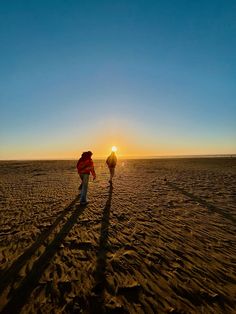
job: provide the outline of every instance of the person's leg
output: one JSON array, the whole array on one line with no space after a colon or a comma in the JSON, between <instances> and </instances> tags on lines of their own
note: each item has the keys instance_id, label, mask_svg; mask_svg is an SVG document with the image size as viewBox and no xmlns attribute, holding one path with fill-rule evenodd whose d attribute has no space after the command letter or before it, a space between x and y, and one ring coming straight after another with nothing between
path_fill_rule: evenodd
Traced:
<instances>
[{"instance_id":1,"label":"person's leg","mask_svg":"<svg viewBox=\"0 0 236 314\"><path fill-rule=\"evenodd\" d=\"M114 172L115 168L109 168L110 172L110 178L109 182L111 183L114 176Z\"/></svg>"},{"instance_id":2,"label":"person's leg","mask_svg":"<svg viewBox=\"0 0 236 314\"><path fill-rule=\"evenodd\" d=\"M111 167L111 179L113 179L115 170L114 166L112 169Z\"/></svg>"},{"instance_id":3,"label":"person's leg","mask_svg":"<svg viewBox=\"0 0 236 314\"><path fill-rule=\"evenodd\" d=\"M81 183L79 187L79 190L83 189L82 188L82 183L83 179L81 173L80 175Z\"/></svg>"},{"instance_id":4,"label":"person's leg","mask_svg":"<svg viewBox=\"0 0 236 314\"><path fill-rule=\"evenodd\" d=\"M88 186L89 178L89 174L82 174L82 188L80 198L80 203L86 203L87 201L87 194Z\"/></svg>"}]
</instances>

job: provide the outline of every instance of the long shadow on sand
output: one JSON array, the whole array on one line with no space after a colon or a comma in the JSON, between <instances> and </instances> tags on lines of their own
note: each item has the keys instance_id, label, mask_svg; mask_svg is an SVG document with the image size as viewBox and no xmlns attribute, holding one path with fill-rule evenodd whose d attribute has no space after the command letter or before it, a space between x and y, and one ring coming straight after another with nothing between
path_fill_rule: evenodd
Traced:
<instances>
[{"instance_id":1,"label":"long shadow on sand","mask_svg":"<svg viewBox=\"0 0 236 314\"><path fill-rule=\"evenodd\" d=\"M206 208L210 211L215 212L219 214L224 218L229 220L234 223L236 223L236 220L234 216L233 216L225 210L218 207L209 203L208 202L193 194L188 192L183 189L179 187L175 184L171 182L167 181L165 183L174 189L180 192L191 199L197 202Z\"/></svg>"},{"instance_id":2,"label":"long shadow on sand","mask_svg":"<svg viewBox=\"0 0 236 314\"><path fill-rule=\"evenodd\" d=\"M97 261L96 268L94 274L95 281L95 285L92 291L94 295L91 300L90 305L90 313L98 314L105 313L104 304L104 291L106 284L105 272L106 268L107 252L107 248L109 232L109 224L110 212L112 196L113 189L112 185L110 185L108 198L105 206L103 210L103 214L101 224L101 230L97 255Z\"/></svg>"},{"instance_id":3,"label":"long shadow on sand","mask_svg":"<svg viewBox=\"0 0 236 314\"><path fill-rule=\"evenodd\" d=\"M32 292L37 285L40 278L47 267L50 261L56 253L62 242L76 222L79 216L80 216L86 207L79 205L59 232L51 243L47 247L44 252L40 257L34 264L31 270L23 280L18 288L12 293L11 298L7 304L6 304L1 313L19 313L21 309L24 305ZM69 208L76 204L78 197L70 204ZM62 219L64 215L60 215L58 218ZM55 221L53 230L54 230L56 221ZM28 257L32 255L32 252Z\"/></svg>"},{"instance_id":4,"label":"long shadow on sand","mask_svg":"<svg viewBox=\"0 0 236 314\"><path fill-rule=\"evenodd\" d=\"M71 210L79 199L79 196L77 196L62 212L56 219L53 224L39 235L37 239L19 258L1 275L0 282L0 295L6 287L12 282L14 281L17 275L20 270L36 251L44 242L58 225L68 213L69 210Z\"/></svg>"}]
</instances>

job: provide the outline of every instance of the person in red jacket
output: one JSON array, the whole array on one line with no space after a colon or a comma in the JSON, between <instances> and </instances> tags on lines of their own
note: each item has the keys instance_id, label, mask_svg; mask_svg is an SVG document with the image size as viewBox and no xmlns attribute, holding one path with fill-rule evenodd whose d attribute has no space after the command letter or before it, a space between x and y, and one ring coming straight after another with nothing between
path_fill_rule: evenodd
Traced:
<instances>
[{"instance_id":1,"label":"person in red jacket","mask_svg":"<svg viewBox=\"0 0 236 314\"><path fill-rule=\"evenodd\" d=\"M81 191L80 200L80 204L85 205L88 203L87 200L87 195L89 178L90 172L93 176L93 180L97 179L96 178L96 173L95 173L93 161L91 157L92 157L92 152L90 151L83 153L77 163L77 170L82 182L79 188Z\"/></svg>"}]
</instances>

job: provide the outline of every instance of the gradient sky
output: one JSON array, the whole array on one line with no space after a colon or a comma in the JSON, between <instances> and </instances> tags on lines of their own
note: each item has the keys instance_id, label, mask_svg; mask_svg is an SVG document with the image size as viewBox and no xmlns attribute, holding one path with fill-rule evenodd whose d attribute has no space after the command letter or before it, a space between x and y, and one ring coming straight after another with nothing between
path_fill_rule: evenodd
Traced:
<instances>
[{"instance_id":1,"label":"gradient sky","mask_svg":"<svg viewBox=\"0 0 236 314\"><path fill-rule=\"evenodd\" d=\"M95 158L108 154L112 145L116 145L121 156L146 156L196 154L231 154L236 152L236 0L161 0L113 0L67 0L27 0L12 1L2 0L0 4L0 159L77 158L83 150L93 150Z\"/></svg>"}]
</instances>

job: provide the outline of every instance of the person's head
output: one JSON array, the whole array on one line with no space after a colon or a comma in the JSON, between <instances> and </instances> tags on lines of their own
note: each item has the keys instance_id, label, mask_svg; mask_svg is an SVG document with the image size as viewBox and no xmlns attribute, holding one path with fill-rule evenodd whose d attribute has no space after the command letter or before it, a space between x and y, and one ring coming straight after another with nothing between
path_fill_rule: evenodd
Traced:
<instances>
[{"instance_id":1,"label":"person's head","mask_svg":"<svg viewBox=\"0 0 236 314\"><path fill-rule=\"evenodd\" d=\"M82 160L90 159L93 154L91 151L85 151L87 152L83 152L81 156Z\"/></svg>"},{"instance_id":2,"label":"person's head","mask_svg":"<svg viewBox=\"0 0 236 314\"><path fill-rule=\"evenodd\" d=\"M88 151L87 154L88 158L91 158L93 154L91 151Z\"/></svg>"}]
</instances>

